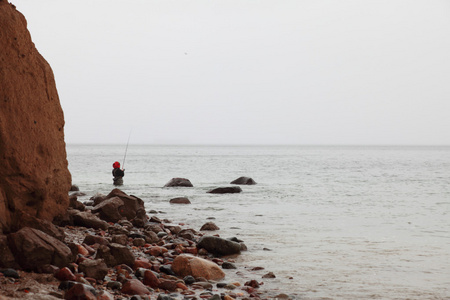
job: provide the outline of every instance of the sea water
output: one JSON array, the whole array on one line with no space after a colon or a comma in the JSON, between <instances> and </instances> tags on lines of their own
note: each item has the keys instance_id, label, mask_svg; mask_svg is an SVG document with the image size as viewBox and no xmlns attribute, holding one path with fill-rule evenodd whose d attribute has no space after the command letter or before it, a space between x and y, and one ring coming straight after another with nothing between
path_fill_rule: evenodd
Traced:
<instances>
[{"instance_id":1,"label":"sea water","mask_svg":"<svg viewBox=\"0 0 450 300\"><path fill-rule=\"evenodd\" d=\"M217 232L223 237L237 237L245 242L249 250L236 258L236 263L247 268L264 267L262 271L250 273L249 278L264 282L262 289L285 293L296 299L450 299L450 147L308 146L162 146L126 145L68 145L67 150L72 182L88 195L80 198L82 202L97 193L108 194L112 189L112 163L117 160L123 163L126 150L124 184L121 189L144 200L147 210L156 210L165 213L156 215L198 230L205 222L212 221L221 229ZM206 193L212 188L230 186L230 182L241 176L248 176L256 181L257 185L241 186L243 193L218 195ZM173 177L188 178L193 184L194 188L162 188ZM189 198L192 205L171 205L168 200L181 196ZM261 279L262 275L272 271L277 278Z\"/></svg>"}]
</instances>

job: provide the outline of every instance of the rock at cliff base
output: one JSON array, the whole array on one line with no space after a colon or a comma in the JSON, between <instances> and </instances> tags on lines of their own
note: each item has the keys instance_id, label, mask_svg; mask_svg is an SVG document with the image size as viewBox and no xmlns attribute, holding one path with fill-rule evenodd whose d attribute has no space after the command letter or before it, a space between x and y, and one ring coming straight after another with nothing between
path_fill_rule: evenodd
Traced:
<instances>
[{"instance_id":1,"label":"rock at cliff base","mask_svg":"<svg viewBox=\"0 0 450 300\"><path fill-rule=\"evenodd\" d=\"M102 219L108 222L112 222L115 223L122 219L122 216L119 211L122 206L123 208L124 202L118 197L114 197L109 199L108 199L95 206L93 210L92 211L94 214L99 213L101 219Z\"/></svg>"},{"instance_id":2,"label":"rock at cliff base","mask_svg":"<svg viewBox=\"0 0 450 300\"><path fill-rule=\"evenodd\" d=\"M95 206L93 211L101 211L100 218L110 218L112 222L117 222L111 219L116 219L120 217L121 219L125 218L130 221L132 221L135 226L142 227L147 221L147 216L145 210L144 201L137 197L132 195L128 195L119 189L113 189L105 198L104 200ZM111 205L111 201L115 201L115 205ZM105 202L108 203L108 207L105 207ZM106 209L110 209L107 214ZM121 200L123 204L119 205ZM118 198L120 201L117 201Z\"/></svg>"},{"instance_id":3,"label":"rock at cliff base","mask_svg":"<svg viewBox=\"0 0 450 300\"><path fill-rule=\"evenodd\" d=\"M64 267L72 261L72 253L69 247L57 239L50 236L43 232L33 228L25 227L15 233L10 234L8 237L10 248L20 266L26 270L37 270L44 265L49 264L60 267Z\"/></svg>"},{"instance_id":4,"label":"rock at cliff base","mask_svg":"<svg viewBox=\"0 0 450 300\"><path fill-rule=\"evenodd\" d=\"M9 247L7 237L4 235L0 235L0 268L17 268L18 266L12 253Z\"/></svg>"},{"instance_id":5,"label":"rock at cliff base","mask_svg":"<svg viewBox=\"0 0 450 300\"><path fill-rule=\"evenodd\" d=\"M77 226L81 226L89 228L100 229L106 230L109 226L107 222L100 219L89 211L83 211L83 212L76 210L72 209L68 209L68 213L71 217L73 222L73 225Z\"/></svg>"}]
</instances>

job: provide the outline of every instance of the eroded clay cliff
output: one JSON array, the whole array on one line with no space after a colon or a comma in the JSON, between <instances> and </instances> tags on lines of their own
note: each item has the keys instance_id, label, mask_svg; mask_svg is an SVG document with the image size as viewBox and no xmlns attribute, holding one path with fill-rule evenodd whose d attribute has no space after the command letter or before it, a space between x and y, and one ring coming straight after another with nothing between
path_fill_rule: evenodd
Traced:
<instances>
[{"instance_id":1,"label":"eroded clay cliff","mask_svg":"<svg viewBox=\"0 0 450 300\"><path fill-rule=\"evenodd\" d=\"M45 220L52 221L55 216L65 213L69 203L68 196L71 180L67 162L64 138L64 118L58 95L52 70L46 60L40 55L32 41L24 16L5 0L0 0L0 233L18 229L21 225L21 216L25 214Z\"/></svg>"}]
</instances>

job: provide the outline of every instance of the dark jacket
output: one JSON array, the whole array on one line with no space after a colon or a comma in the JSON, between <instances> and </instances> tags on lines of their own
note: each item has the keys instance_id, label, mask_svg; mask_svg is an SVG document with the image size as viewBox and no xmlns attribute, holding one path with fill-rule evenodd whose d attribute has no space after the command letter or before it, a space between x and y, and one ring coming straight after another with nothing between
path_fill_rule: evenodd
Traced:
<instances>
[{"instance_id":1,"label":"dark jacket","mask_svg":"<svg viewBox=\"0 0 450 300\"><path fill-rule=\"evenodd\" d=\"M113 168L112 175L115 177L123 177L124 175L124 171L119 168L115 168L114 170Z\"/></svg>"}]
</instances>

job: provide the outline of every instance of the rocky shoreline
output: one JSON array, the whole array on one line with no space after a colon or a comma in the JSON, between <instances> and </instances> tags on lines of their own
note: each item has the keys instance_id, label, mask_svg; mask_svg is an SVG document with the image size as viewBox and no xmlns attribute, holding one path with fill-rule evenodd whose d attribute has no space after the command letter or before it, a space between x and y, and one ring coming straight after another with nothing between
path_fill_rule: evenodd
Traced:
<instances>
[{"instance_id":1,"label":"rocky shoreline","mask_svg":"<svg viewBox=\"0 0 450 300\"><path fill-rule=\"evenodd\" d=\"M235 258L247 249L244 242L234 238L221 238L214 223L208 222L198 231L183 224L175 224L166 219L160 219L158 212L154 210L146 212L142 200L115 188L109 194L92 197L89 202L82 203L77 200L76 194L72 194L68 214L56 220L57 227L50 223L27 227L7 236L0 244L4 254L0 261L0 266L7 266L0 270L0 299L130 299L134 300L155 299L165 300L176 299L212 299L216 300L249 299L289 299L288 295L263 289L264 280L270 280L276 275L261 268L248 268L235 264Z\"/></svg>"}]
</instances>

